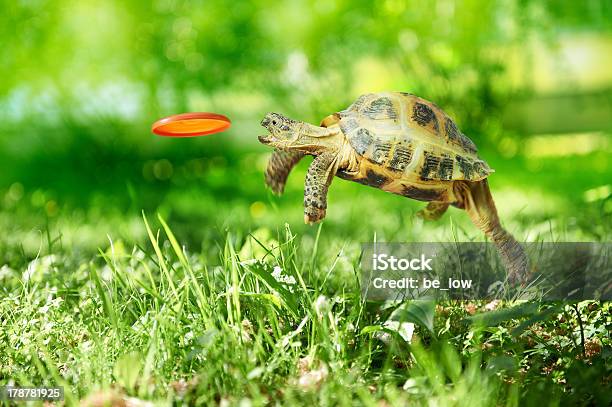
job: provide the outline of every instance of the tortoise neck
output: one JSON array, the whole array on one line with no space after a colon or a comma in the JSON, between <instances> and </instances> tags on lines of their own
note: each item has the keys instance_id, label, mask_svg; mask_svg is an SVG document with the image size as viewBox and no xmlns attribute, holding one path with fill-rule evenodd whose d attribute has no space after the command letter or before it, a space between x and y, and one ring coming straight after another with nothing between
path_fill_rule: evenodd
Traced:
<instances>
[{"instance_id":1,"label":"tortoise neck","mask_svg":"<svg viewBox=\"0 0 612 407\"><path fill-rule=\"evenodd\" d=\"M338 150L340 146L337 135L339 134L339 130L338 126L324 127L315 126L308 123L302 122L298 130L299 134L295 142L295 148L306 153L311 154L318 155L324 152Z\"/></svg>"},{"instance_id":2,"label":"tortoise neck","mask_svg":"<svg viewBox=\"0 0 612 407\"><path fill-rule=\"evenodd\" d=\"M317 138L321 137L325 137L333 135L334 133L330 128L315 126L305 122L302 122L301 125L300 133L306 136Z\"/></svg>"}]
</instances>

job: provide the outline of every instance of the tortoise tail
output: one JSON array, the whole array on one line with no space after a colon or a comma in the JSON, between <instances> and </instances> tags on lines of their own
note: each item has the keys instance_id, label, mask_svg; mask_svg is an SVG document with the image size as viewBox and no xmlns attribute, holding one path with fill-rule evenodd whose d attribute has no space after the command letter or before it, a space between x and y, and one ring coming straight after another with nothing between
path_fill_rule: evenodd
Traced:
<instances>
[{"instance_id":1,"label":"tortoise tail","mask_svg":"<svg viewBox=\"0 0 612 407\"><path fill-rule=\"evenodd\" d=\"M455 184L455 192L460 201L457 206L464 208L467 212L474 224L486 234L489 239L496 245L502 261L508 272L510 281L514 282L518 281L523 282L527 279L529 265L527 256L523 248L510 233L503 229L500 223L495 204L491 195L487 180L473 182L459 182Z\"/></svg>"}]
</instances>

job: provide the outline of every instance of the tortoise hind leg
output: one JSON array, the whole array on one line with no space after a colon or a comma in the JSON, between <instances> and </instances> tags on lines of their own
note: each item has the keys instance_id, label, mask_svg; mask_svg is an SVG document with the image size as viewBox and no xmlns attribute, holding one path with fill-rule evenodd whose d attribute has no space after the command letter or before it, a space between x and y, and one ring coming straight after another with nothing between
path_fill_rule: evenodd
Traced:
<instances>
[{"instance_id":1,"label":"tortoise hind leg","mask_svg":"<svg viewBox=\"0 0 612 407\"><path fill-rule=\"evenodd\" d=\"M459 200L455 205L466 210L474 224L486 234L489 239L495 244L499 252L501 259L507 270L510 281L517 282L515 281L525 282L528 272L528 260L523 248L509 232L502 228L493 199L491 195L487 180L486 179L476 182L455 182L454 191Z\"/></svg>"},{"instance_id":2,"label":"tortoise hind leg","mask_svg":"<svg viewBox=\"0 0 612 407\"><path fill-rule=\"evenodd\" d=\"M304 157L304 154L298 151L293 151L276 149L272 154L267 166L265 173L265 183L271 188L274 193L279 195L283 193L288 176L293 167Z\"/></svg>"},{"instance_id":3,"label":"tortoise hind leg","mask_svg":"<svg viewBox=\"0 0 612 407\"><path fill-rule=\"evenodd\" d=\"M417 216L422 218L426 220L437 220L445 213L449 206L449 203L441 202L437 202L431 201L433 202L429 202L426 208L422 209L417 212Z\"/></svg>"}]
</instances>

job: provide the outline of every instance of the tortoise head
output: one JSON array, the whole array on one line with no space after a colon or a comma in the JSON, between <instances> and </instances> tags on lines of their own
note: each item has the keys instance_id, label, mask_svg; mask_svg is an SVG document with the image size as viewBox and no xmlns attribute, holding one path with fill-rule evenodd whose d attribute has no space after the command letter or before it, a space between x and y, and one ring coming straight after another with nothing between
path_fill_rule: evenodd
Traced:
<instances>
[{"instance_id":1,"label":"tortoise head","mask_svg":"<svg viewBox=\"0 0 612 407\"><path fill-rule=\"evenodd\" d=\"M277 148L287 148L293 146L298 139L301 122L296 121L286 117L278 113L267 113L261 123L261 125L268 130L270 134L265 136L259 136L259 141L264 144Z\"/></svg>"},{"instance_id":2,"label":"tortoise head","mask_svg":"<svg viewBox=\"0 0 612 407\"><path fill-rule=\"evenodd\" d=\"M314 126L304 122L294 120L277 113L267 113L261 124L270 134L263 136L259 136L259 141L262 143L278 149L292 149L301 151L307 153L316 153L325 148L325 143L319 139L332 135L327 129L320 127Z\"/></svg>"}]
</instances>

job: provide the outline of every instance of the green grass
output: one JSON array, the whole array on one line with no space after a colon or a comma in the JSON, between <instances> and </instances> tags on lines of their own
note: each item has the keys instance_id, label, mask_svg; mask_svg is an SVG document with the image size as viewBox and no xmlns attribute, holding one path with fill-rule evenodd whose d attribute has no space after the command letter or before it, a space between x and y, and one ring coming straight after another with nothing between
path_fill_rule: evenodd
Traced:
<instances>
[{"instance_id":1,"label":"green grass","mask_svg":"<svg viewBox=\"0 0 612 407\"><path fill-rule=\"evenodd\" d=\"M288 226L275 232L262 228L252 234L228 232L222 239L210 238L202 242L202 250L188 250L161 217L150 216L142 221L148 237L135 246L111 239L95 257L76 253L49 238L47 246L23 268L4 266L0 272L1 289L0 310L0 385L12 382L22 385L64 384L69 405L88 397L116 401L127 396L162 404L200 404L221 403L347 405L508 405L576 403L599 404L609 401L610 304L587 301L577 304L585 337L584 349L575 311L570 304L543 304L509 313L503 311L517 304L496 304L500 311L488 310L485 303L469 302L387 304L363 302L359 293L359 243L332 244L339 236L328 232L326 225L301 236L294 234ZM411 344L383 323L399 312L418 324ZM421 318L410 317L417 305ZM474 314L484 314L485 318L469 319Z\"/></svg>"}]
</instances>

